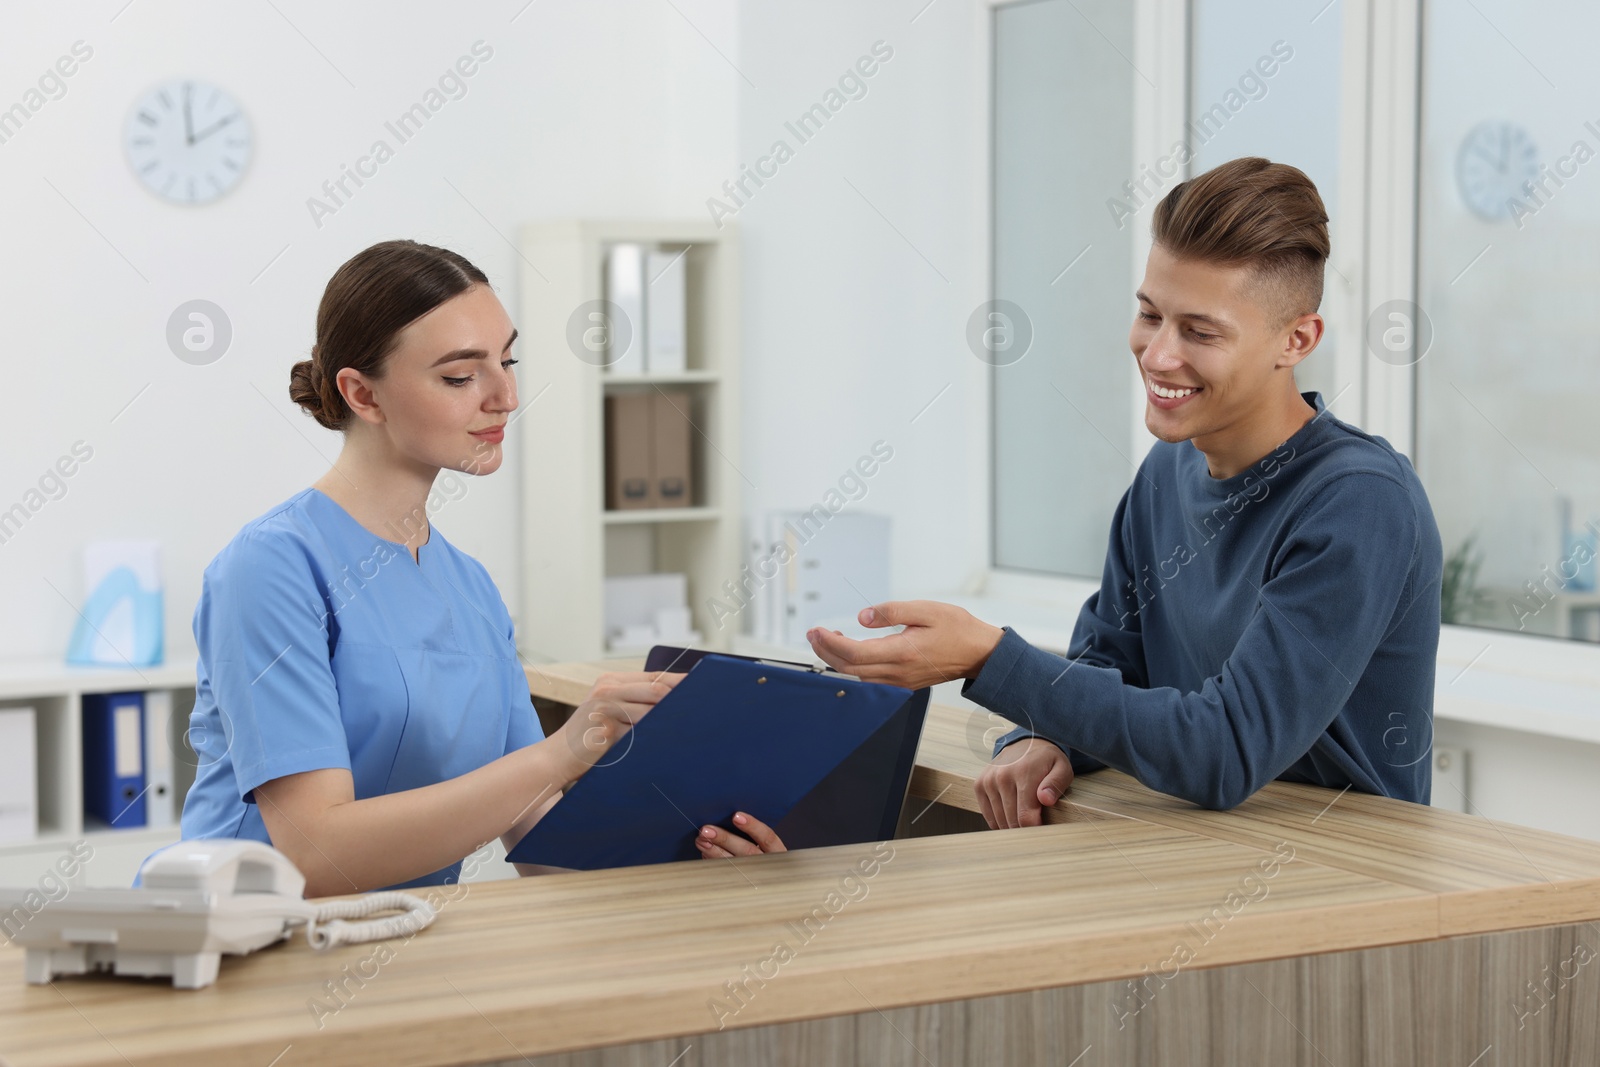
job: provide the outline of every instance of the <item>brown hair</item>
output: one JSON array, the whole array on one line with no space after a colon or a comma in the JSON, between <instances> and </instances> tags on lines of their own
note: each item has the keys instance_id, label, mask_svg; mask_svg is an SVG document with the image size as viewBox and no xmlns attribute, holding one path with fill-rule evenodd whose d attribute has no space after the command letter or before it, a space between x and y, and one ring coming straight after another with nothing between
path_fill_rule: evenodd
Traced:
<instances>
[{"instance_id":1,"label":"brown hair","mask_svg":"<svg viewBox=\"0 0 1600 1067\"><path fill-rule=\"evenodd\" d=\"M309 358L291 367L289 390L291 399L326 428L342 431L352 413L337 386L337 373L348 366L371 378L381 378L384 362L403 328L475 284L489 284L483 272L456 252L408 240L393 240L375 244L346 261L328 282L317 313L316 338Z\"/></svg>"},{"instance_id":2,"label":"brown hair","mask_svg":"<svg viewBox=\"0 0 1600 1067\"><path fill-rule=\"evenodd\" d=\"M1177 257L1225 266L1248 266L1271 291L1272 303L1279 305L1283 322L1319 309L1323 288L1323 267L1330 253L1326 208L1313 182L1298 168L1257 157L1233 159L1176 186L1157 204L1152 221L1152 240Z\"/></svg>"}]
</instances>

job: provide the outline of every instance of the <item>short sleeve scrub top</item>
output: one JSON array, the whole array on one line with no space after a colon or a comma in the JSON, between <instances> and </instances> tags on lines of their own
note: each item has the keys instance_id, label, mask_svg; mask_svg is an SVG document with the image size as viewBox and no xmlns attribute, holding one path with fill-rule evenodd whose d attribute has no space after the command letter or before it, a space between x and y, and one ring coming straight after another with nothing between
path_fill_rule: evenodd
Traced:
<instances>
[{"instance_id":1,"label":"short sleeve scrub top","mask_svg":"<svg viewBox=\"0 0 1600 1067\"><path fill-rule=\"evenodd\" d=\"M182 838L250 838L271 843L251 791L285 775L326 768L349 769L357 800L422 787L469 772L543 737L515 648L512 620L485 567L447 542L435 526L415 561L405 545L377 537L322 491L308 488L245 526L207 567L193 625L198 648L197 694L187 738L197 761L196 779L183 804ZM460 861L401 886L451 884L459 879Z\"/></svg>"}]
</instances>

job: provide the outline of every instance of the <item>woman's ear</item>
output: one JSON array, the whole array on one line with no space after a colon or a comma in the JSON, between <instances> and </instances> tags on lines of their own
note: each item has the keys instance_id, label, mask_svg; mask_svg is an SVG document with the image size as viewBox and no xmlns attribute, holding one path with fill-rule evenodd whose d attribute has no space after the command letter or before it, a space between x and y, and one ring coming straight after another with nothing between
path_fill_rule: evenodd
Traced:
<instances>
[{"instance_id":1,"label":"woman's ear","mask_svg":"<svg viewBox=\"0 0 1600 1067\"><path fill-rule=\"evenodd\" d=\"M386 418L377 401L372 385L362 373L352 368L346 367L339 371L336 380L337 386L351 412L364 421L375 425L385 422Z\"/></svg>"}]
</instances>

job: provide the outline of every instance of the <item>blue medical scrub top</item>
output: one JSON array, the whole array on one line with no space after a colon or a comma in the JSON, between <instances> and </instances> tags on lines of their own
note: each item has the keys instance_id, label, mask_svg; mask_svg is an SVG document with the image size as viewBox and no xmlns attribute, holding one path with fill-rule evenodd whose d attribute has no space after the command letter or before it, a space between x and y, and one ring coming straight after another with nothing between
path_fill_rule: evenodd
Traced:
<instances>
[{"instance_id":1,"label":"blue medical scrub top","mask_svg":"<svg viewBox=\"0 0 1600 1067\"><path fill-rule=\"evenodd\" d=\"M485 567L447 542L435 525L415 562L405 545L376 537L322 491L308 488L245 526L207 567L193 625L198 648L197 698L190 720L189 742L195 749L199 769L181 815L182 838L251 838L271 843L251 792L256 786L287 775L324 768L348 768L357 800L412 789L460 776L543 737L515 649L513 622ZM460 862L402 885L419 886L456 882Z\"/></svg>"}]
</instances>

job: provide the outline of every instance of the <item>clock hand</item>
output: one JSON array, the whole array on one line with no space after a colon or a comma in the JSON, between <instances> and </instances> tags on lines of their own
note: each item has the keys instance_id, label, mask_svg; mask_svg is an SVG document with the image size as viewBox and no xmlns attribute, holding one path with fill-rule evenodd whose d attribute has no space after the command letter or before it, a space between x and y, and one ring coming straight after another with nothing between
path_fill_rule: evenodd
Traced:
<instances>
[{"instance_id":1,"label":"clock hand","mask_svg":"<svg viewBox=\"0 0 1600 1067\"><path fill-rule=\"evenodd\" d=\"M183 106L187 144L193 145L195 140L193 132L191 109L191 102L192 86L186 83L184 87L184 93Z\"/></svg>"},{"instance_id":2,"label":"clock hand","mask_svg":"<svg viewBox=\"0 0 1600 1067\"><path fill-rule=\"evenodd\" d=\"M190 144L197 143L238 118L238 112L225 118L220 120L204 130L190 138Z\"/></svg>"},{"instance_id":3,"label":"clock hand","mask_svg":"<svg viewBox=\"0 0 1600 1067\"><path fill-rule=\"evenodd\" d=\"M1503 171L1503 167L1500 159L1490 153L1480 145L1474 144L1471 149L1472 153L1485 161L1489 164L1497 171Z\"/></svg>"}]
</instances>

